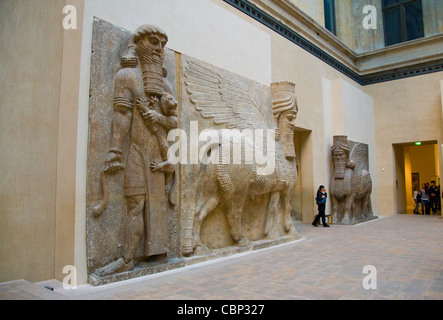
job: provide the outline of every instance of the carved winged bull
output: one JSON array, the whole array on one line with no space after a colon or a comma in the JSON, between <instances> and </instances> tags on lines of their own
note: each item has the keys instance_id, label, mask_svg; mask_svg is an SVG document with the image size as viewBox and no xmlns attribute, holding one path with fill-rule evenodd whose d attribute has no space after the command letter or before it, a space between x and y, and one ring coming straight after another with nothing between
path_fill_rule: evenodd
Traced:
<instances>
[{"instance_id":1,"label":"carved winged bull","mask_svg":"<svg viewBox=\"0 0 443 320\"><path fill-rule=\"evenodd\" d=\"M243 155L241 164L233 164L222 161L226 150L221 146L219 152L220 162L213 164L202 165L199 172L194 211L188 213L184 221L184 235L182 239L182 253L189 256L196 250L209 250L201 243L200 234L202 221L218 206L223 204L230 230L231 237L238 246L247 246L249 241L242 232L242 213L246 198L250 196L270 194L263 234L263 237L269 237L269 232L277 214L281 214L285 234L297 235L291 219L291 202L297 182L297 171L293 137L294 125L298 110L294 94L295 84L284 82L272 84L273 98L272 110L273 118L268 110L269 106L262 106L257 103L246 84L230 79L198 62L189 59L185 66L185 87L190 100L202 117L206 119L212 119L215 125L224 125L229 129L245 130L274 129L276 133L274 138L275 152L275 169L268 175L259 174L259 165L245 162L248 155ZM245 140L245 144L251 143Z\"/></svg>"},{"instance_id":2,"label":"carved winged bull","mask_svg":"<svg viewBox=\"0 0 443 320\"><path fill-rule=\"evenodd\" d=\"M373 217L370 198L372 190L372 182L368 166L368 150L366 144L358 143L350 147L346 136L334 136L334 142L331 148L332 156L334 167L334 173L331 178L330 192L332 203L332 213L335 219L343 224L350 224L369 219Z\"/></svg>"}]
</instances>

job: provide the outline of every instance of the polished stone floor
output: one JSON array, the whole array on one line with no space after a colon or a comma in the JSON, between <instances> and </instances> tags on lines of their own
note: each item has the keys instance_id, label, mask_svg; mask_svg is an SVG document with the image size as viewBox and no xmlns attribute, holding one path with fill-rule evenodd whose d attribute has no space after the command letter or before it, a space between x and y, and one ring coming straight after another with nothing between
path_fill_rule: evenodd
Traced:
<instances>
[{"instance_id":1,"label":"polished stone floor","mask_svg":"<svg viewBox=\"0 0 443 320\"><path fill-rule=\"evenodd\" d=\"M317 227L302 224L296 227L303 238L298 241L195 265L181 269L98 287L83 285L74 290L64 290L61 283L55 280L38 283L32 283L22 280L0 284L0 299L84 299L88 300L100 299L199 300L242 300L341 299L355 300L380 299L405 299L409 300L430 299L443 300L443 219L439 216L421 216L408 214L384 217L354 226L345 226L333 225L329 228ZM372 266L369 272L363 273L365 266ZM377 288L365 288L364 283ZM44 286L53 287L53 291L44 288Z\"/></svg>"}]
</instances>

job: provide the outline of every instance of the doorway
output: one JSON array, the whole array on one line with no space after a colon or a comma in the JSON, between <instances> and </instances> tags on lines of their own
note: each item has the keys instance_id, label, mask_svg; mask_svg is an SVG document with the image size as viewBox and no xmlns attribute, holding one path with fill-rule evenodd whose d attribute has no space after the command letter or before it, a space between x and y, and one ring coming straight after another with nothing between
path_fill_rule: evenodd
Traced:
<instances>
[{"instance_id":1,"label":"doorway","mask_svg":"<svg viewBox=\"0 0 443 320\"><path fill-rule=\"evenodd\" d=\"M312 197L314 192L313 181L313 162L312 131L305 129L296 127L294 133L294 142L297 160L298 178L298 182L295 191L295 195L291 204L292 212L292 216L294 224L306 223L313 219L312 212L315 212Z\"/></svg>"},{"instance_id":2,"label":"doorway","mask_svg":"<svg viewBox=\"0 0 443 320\"><path fill-rule=\"evenodd\" d=\"M415 187L419 191L423 183L431 183L433 180L437 186L440 186L440 175L438 153L437 141L426 141L424 142L416 142L400 144L393 144L396 170L395 171L396 205L396 212L402 214L413 214L415 207L413 195ZM439 206L441 209L441 190L439 193ZM421 213L421 205L420 210Z\"/></svg>"}]
</instances>

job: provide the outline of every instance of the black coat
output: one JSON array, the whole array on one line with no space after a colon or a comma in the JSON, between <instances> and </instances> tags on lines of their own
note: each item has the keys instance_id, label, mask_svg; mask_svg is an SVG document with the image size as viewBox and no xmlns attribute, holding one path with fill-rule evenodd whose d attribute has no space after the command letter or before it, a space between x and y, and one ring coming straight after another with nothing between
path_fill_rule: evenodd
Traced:
<instances>
[{"instance_id":1,"label":"black coat","mask_svg":"<svg viewBox=\"0 0 443 320\"><path fill-rule=\"evenodd\" d=\"M318 191L317 194L316 198L316 202L318 206L318 210L320 211L324 211L326 206L327 197L327 193L324 194L320 191ZM326 197L322 198L323 194L324 196Z\"/></svg>"}]
</instances>

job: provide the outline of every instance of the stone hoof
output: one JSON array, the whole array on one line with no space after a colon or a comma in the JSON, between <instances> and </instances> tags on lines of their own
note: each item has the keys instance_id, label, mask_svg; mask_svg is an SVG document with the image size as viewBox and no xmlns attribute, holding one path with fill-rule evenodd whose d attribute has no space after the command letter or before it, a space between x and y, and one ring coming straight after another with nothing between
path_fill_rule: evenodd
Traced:
<instances>
[{"instance_id":1,"label":"stone hoof","mask_svg":"<svg viewBox=\"0 0 443 320\"><path fill-rule=\"evenodd\" d=\"M294 225L290 224L292 225L288 228L285 228L285 231L287 235L297 235L298 233L295 228Z\"/></svg>"},{"instance_id":2,"label":"stone hoof","mask_svg":"<svg viewBox=\"0 0 443 320\"><path fill-rule=\"evenodd\" d=\"M350 224L351 222L351 221L348 217L344 217L341 221L342 224Z\"/></svg>"},{"instance_id":3,"label":"stone hoof","mask_svg":"<svg viewBox=\"0 0 443 320\"><path fill-rule=\"evenodd\" d=\"M186 245L188 246L183 246L182 250L182 254L186 257L187 257L191 256L194 252L194 248L192 246Z\"/></svg>"},{"instance_id":4,"label":"stone hoof","mask_svg":"<svg viewBox=\"0 0 443 320\"><path fill-rule=\"evenodd\" d=\"M110 263L104 267L98 269L93 273L100 277L123 272L131 270L134 268L134 264L132 259L129 263L125 262L123 258L119 258L119 259Z\"/></svg>"},{"instance_id":5,"label":"stone hoof","mask_svg":"<svg viewBox=\"0 0 443 320\"><path fill-rule=\"evenodd\" d=\"M284 229L287 234L293 227L293 223L292 222L288 222L284 224Z\"/></svg>"},{"instance_id":6,"label":"stone hoof","mask_svg":"<svg viewBox=\"0 0 443 320\"><path fill-rule=\"evenodd\" d=\"M276 234L274 233L267 233L269 234L265 235L264 239L267 240L276 240L280 237Z\"/></svg>"},{"instance_id":7,"label":"stone hoof","mask_svg":"<svg viewBox=\"0 0 443 320\"><path fill-rule=\"evenodd\" d=\"M198 244L200 245L197 245L194 251L194 255L196 256L200 256L207 255L211 253L211 250L204 245L202 244Z\"/></svg>"},{"instance_id":8,"label":"stone hoof","mask_svg":"<svg viewBox=\"0 0 443 320\"><path fill-rule=\"evenodd\" d=\"M243 238L238 241L237 240L236 246L241 247L245 247L249 245L250 243L250 241L245 237L243 237Z\"/></svg>"}]
</instances>

